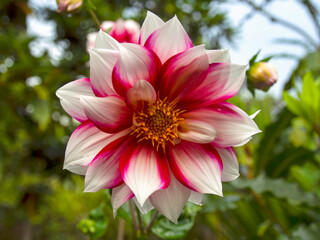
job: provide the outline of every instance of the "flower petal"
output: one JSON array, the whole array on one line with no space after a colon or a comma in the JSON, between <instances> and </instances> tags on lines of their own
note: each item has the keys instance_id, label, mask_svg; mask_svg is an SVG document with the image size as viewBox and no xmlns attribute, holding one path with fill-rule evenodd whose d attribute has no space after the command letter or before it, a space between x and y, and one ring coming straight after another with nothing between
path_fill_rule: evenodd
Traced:
<instances>
[{"instance_id":1,"label":"flower petal","mask_svg":"<svg viewBox=\"0 0 320 240\"><path fill-rule=\"evenodd\" d=\"M117 95L113 87L112 80L112 74L113 68L119 56L119 52L114 50L104 49L93 49L89 50L90 54L90 72L91 82L92 88L96 96L103 97L110 95Z\"/></svg>"},{"instance_id":2,"label":"flower petal","mask_svg":"<svg viewBox=\"0 0 320 240\"><path fill-rule=\"evenodd\" d=\"M218 195L222 197L222 185L221 181L222 163L221 159L218 153L211 144L198 144L190 142L185 141L181 141L181 143L169 148L168 160L169 160L170 167L176 178L183 184L190 189L197 192L202 193L209 193Z\"/></svg>"},{"instance_id":3,"label":"flower petal","mask_svg":"<svg viewBox=\"0 0 320 240\"><path fill-rule=\"evenodd\" d=\"M230 98L237 94L241 87L245 79L246 65L239 65L224 63L213 63L215 64L210 64L209 68L208 73L205 79L189 96L189 98L184 100L184 106L187 106L187 108L195 108L201 106L205 106L210 105L217 102L221 102Z\"/></svg>"},{"instance_id":4,"label":"flower petal","mask_svg":"<svg viewBox=\"0 0 320 240\"><path fill-rule=\"evenodd\" d=\"M136 81L142 79L147 81L153 84L159 68L161 64L157 56L151 51L146 48L136 44L122 43L120 49L120 54L116 64L113 70L113 85L115 89L119 95L124 96L127 89L132 87Z\"/></svg>"},{"instance_id":5,"label":"flower petal","mask_svg":"<svg viewBox=\"0 0 320 240\"><path fill-rule=\"evenodd\" d=\"M133 87L129 89L128 90L126 94L126 103L134 108L141 108L145 102L148 103L154 103L156 100L157 96L155 91L152 85L148 82L144 80L139 80L135 82Z\"/></svg>"},{"instance_id":6,"label":"flower petal","mask_svg":"<svg viewBox=\"0 0 320 240\"><path fill-rule=\"evenodd\" d=\"M149 11L147 11L147 15L143 23L140 31L139 42L140 45L144 45L148 37L156 30L161 27L165 24L158 16L153 13Z\"/></svg>"},{"instance_id":7,"label":"flower petal","mask_svg":"<svg viewBox=\"0 0 320 240\"><path fill-rule=\"evenodd\" d=\"M63 86L57 90L56 94L59 99L64 110L71 116L75 119L81 122L83 122L87 120L88 119L80 103L80 97L83 96L94 96L94 94L91 87L90 80L91 79L85 78L77 80L76 80L69 83Z\"/></svg>"},{"instance_id":8,"label":"flower petal","mask_svg":"<svg viewBox=\"0 0 320 240\"><path fill-rule=\"evenodd\" d=\"M140 206L139 202L137 200L135 196L133 199L133 200L141 213L144 214L146 214L153 209L154 209L154 208L151 203L149 199L146 200L143 206Z\"/></svg>"},{"instance_id":9,"label":"flower petal","mask_svg":"<svg viewBox=\"0 0 320 240\"><path fill-rule=\"evenodd\" d=\"M113 213L114 217L116 217L117 211L121 206L122 205L133 197L134 197L134 195L130 188L124 183L123 184L117 187L112 189L111 203L113 208Z\"/></svg>"},{"instance_id":10,"label":"flower petal","mask_svg":"<svg viewBox=\"0 0 320 240\"><path fill-rule=\"evenodd\" d=\"M170 175L170 184L168 188L156 191L150 196L150 200L153 206L159 211L166 217L177 225L177 221L190 195L191 190L185 187L176 179L172 173Z\"/></svg>"},{"instance_id":11,"label":"flower petal","mask_svg":"<svg viewBox=\"0 0 320 240\"><path fill-rule=\"evenodd\" d=\"M96 38L96 39L94 47L95 49L99 48L115 50L119 50L119 46L120 46L119 42L117 41L109 35L102 30L100 29Z\"/></svg>"},{"instance_id":12,"label":"flower petal","mask_svg":"<svg viewBox=\"0 0 320 240\"><path fill-rule=\"evenodd\" d=\"M230 57L229 49L224 49L220 50L206 50L207 55L209 60L209 64L216 63L220 63L224 62L229 63L231 62Z\"/></svg>"},{"instance_id":13,"label":"flower petal","mask_svg":"<svg viewBox=\"0 0 320 240\"><path fill-rule=\"evenodd\" d=\"M229 103L222 102L210 106L205 108L201 108L196 110L181 114L181 117L185 119L196 119L200 121L204 121L208 124L210 124L217 130L217 135L213 142L214 145L218 147L226 147L243 145L251 139L251 136L260 132L261 132L255 122L243 111L237 107Z\"/></svg>"},{"instance_id":14,"label":"flower petal","mask_svg":"<svg viewBox=\"0 0 320 240\"><path fill-rule=\"evenodd\" d=\"M130 109L126 105L124 101L121 97L115 96L109 96L104 98L94 97L85 97L81 98L81 103L83 106L85 112L88 117L97 127L103 131L110 133L117 132L131 126L132 122L132 113Z\"/></svg>"},{"instance_id":15,"label":"flower petal","mask_svg":"<svg viewBox=\"0 0 320 240\"><path fill-rule=\"evenodd\" d=\"M147 198L154 192L158 190L167 188L170 182L169 172L167 164L167 160L162 152L157 152L153 147L146 144L141 144L137 145L136 140L137 139L133 139L133 142L127 144L127 149L125 153L121 156L120 163L120 169L124 181L131 189L134 193L141 207L143 206Z\"/></svg>"},{"instance_id":16,"label":"flower petal","mask_svg":"<svg viewBox=\"0 0 320 240\"><path fill-rule=\"evenodd\" d=\"M163 64L167 59L173 56L188 49L194 47L188 35L181 24L177 17L175 16L161 27L152 33L146 41L145 44L146 47L152 50L157 54Z\"/></svg>"},{"instance_id":17,"label":"flower petal","mask_svg":"<svg viewBox=\"0 0 320 240\"><path fill-rule=\"evenodd\" d=\"M177 98L181 100L196 88L206 77L209 64L208 63L208 59L205 51L204 44L187 50L182 53L176 55L168 60L163 66L160 71L157 81L156 85L160 92L160 96L163 98L168 96L171 101Z\"/></svg>"},{"instance_id":18,"label":"flower petal","mask_svg":"<svg viewBox=\"0 0 320 240\"><path fill-rule=\"evenodd\" d=\"M217 134L217 132L213 126L203 121L199 121L194 119L185 119L183 123L179 125L179 130L178 134L180 138L184 139L184 140L202 144L204 143L208 143L212 142L215 138Z\"/></svg>"},{"instance_id":19,"label":"flower petal","mask_svg":"<svg viewBox=\"0 0 320 240\"><path fill-rule=\"evenodd\" d=\"M193 191L192 190L189 198L188 201L197 205L202 206L202 204L203 194Z\"/></svg>"},{"instance_id":20,"label":"flower petal","mask_svg":"<svg viewBox=\"0 0 320 240\"><path fill-rule=\"evenodd\" d=\"M71 136L67 144L65 155L65 159L63 168L78 174L85 175L87 168L89 164L99 152L101 149L111 142L123 136L128 134L131 130L127 129L123 131L116 134L110 134L103 132L99 129L90 121L86 121L77 127Z\"/></svg>"},{"instance_id":21,"label":"flower petal","mask_svg":"<svg viewBox=\"0 0 320 240\"><path fill-rule=\"evenodd\" d=\"M91 162L88 167L85 177L85 192L96 192L102 189L108 189L116 187L123 183L122 177L119 168L119 160L121 155L124 151L127 145L122 144L125 137L124 137L117 139L109 144L100 151Z\"/></svg>"},{"instance_id":22,"label":"flower petal","mask_svg":"<svg viewBox=\"0 0 320 240\"><path fill-rule=\"evenodd\" d=\"M239 165L234 151L232 147L226 148L221 148L215 147L219 154L222 160L223 164L223 168L221 180L224 182L232 181L239 177L240 176L239 171Z\"/></svg>"}]
</instances>

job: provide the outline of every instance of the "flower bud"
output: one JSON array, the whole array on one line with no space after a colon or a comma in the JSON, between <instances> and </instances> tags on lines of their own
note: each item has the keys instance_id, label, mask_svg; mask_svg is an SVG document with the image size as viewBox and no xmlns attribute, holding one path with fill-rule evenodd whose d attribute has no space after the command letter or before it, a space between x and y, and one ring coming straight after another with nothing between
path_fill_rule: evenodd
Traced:
<instances>
[{"instance_id":1,"label":"flower bud","mask_svg":"<svg viewBox=\"0 0 320 240\"><path fill-rule=\"evenodd\" d=\"M58 8L58 12L71 12L80 8L82 4L82 0L57 0Z\"/></svg>"},{"instance_id":2,"label":"flower bud","mask_svg":"<svg viewBox=\"0 0 320 240\"><path fill-rule=\"evenodd\" d=\"M264 91L266 91L276 82L278 78L276 68L272 65L270 63L264 62L258 62L253 64L251 68L249 70L249 74L248 79L252 84L255 88L260 89Z\"/></svg>"},{"instance_id":3,"label":"flower bud","mask_svg":"<svg viewBox=\"0 0 320 240\"><path fill-rule=\"evenodd\" d=\"M124 20L120 18L116 22L112 21L104 21L101 25L101 30L102 30L106 32L120 43L124 42L133 43L138 43L140 29L140 25L136 22L132 20ZM91 49L94 47L95 40L98 32L92 32L94 33L89 33L87 37L87 50Z\"/></svg>"}]
</instances>

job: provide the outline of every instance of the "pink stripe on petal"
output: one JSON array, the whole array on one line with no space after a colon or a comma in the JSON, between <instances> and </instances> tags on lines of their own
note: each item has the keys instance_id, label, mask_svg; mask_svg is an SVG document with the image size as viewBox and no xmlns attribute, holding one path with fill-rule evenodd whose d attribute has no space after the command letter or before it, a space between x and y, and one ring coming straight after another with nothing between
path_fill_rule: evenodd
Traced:
<instances>
[{"instance_id":1,"label":"pink stripe on petal","mask_svg":"<svg viewBox=\"0 0 320 240\"><path fill-rule=\"evenodd\" d=\"M181 141L181 143L169 148L168 160L169 160L170 167L176 178L184 185L190 189L200 193L209 193L218 195L222 197L221 171L222 173L222 162L220 157L217 151L209 144L198 144L185 141Z\"/></svg>"},{"instance_id":2,"label":"pink stripe on petal","mask_svg":"<svg viewBox=\"0 0 320 240\"><path fill-rule=\"evenodd\" d=\"M119 168L119 160L121 155L124 151L126 147L123 143L125 138L128 136L124 136L124 137L117 139L109 144L100 151L95 157L89 165L86 173L85 180L85 192L95 192L102 189L108 189L116 187L123 183L122 177Z\"/></svg>"},{"instance_id":3,"label":"pink stripe on petal","mask_svg":"<svg viewBox=\"0 0 320 240\"><path fill-rule=\"evenodd\" d=\"M251 136L260 132L261 132L255 122L243 111L237 107L229 103L224 102L220 102L207 107L191 111L181 114L181 117L185 119L194 119L199 121L203 121L213 126L217 130L217 135L213 142L214 145L218 147L229 147L244 144L251 139Z\"/></svg>"},{"instance_id":4,"label":"pink stripe on petal","mask_svg":"<svg viewBox=\"0 0 320 240\"><path fill-rule=\"evenodd\" d=\"M161 65L160 61L156 55L151 51L146 48L136 44L122 43L121 45L119 58L117 61L113 70L113 86L116 91L120 96L124 96L127 89L131 88L137 80L145 80L149 82L153 85L159 69Z\"/></svg>"},{"instance_id":5,"label":"pink stripe on petal","mask_svg":"<svg viewBox=\"0 0 320 240\"><path fill-rule=\"evenodd\" d=\"M154 51L159 57L163 64L168 59L173 56L188 49L194 47L188 35L181 24L177 17L175 16L161 27L152 33L146 41L145 44L146 47Z\"/></svg>"},{"instance_id":6,"label":"pink stripe on petal","mask_svg":"<svg viewBox=\"0 0 320 240\"><path fill-rule=\"evenodd\" d=\"M91 87L90 80L89 78L83 78L71 82L63 86L57 90L56 94L60 101L63 108L70 116L79 121L82 122L86 121L88 119L80 103L80 97L83 96L94 96L94 94Z\"/></svg>"},{"instance_id":7,"label":"pink stripe on petal","mask_svg":"<svg viewBox=\"0 0 320 240\"><path fill-rule=\"evenodd\" d=\"M226 100L232 97L237 94L241 87L245 79L246 65L238 65L226 63L213 63L215 64L210 64L208 73L205 79L193 92L189 97L183 104L189 108L195 108L201 106L205 106L210 105L217 102L221 102Z\"/></svg>"},{"instance_id":8,"label":"pink stripe on petal","mask_svg":"<svg viewBox=\"0 0 320 240\"><path fill-rule=\"evenodd\" d=\"M201 46L194 47L174 56L167 61L162 67L159 75L157 79L156 86L158 90L159 88L161 98L167 97L171 100L178 98L180 101L194 90L206 77L209 64L207 56L205 52L204 45L199 45Z\"/></svg>"},{"instance_id":9,"label":"pink stripe on petal","mask_svg":"<svg viewBox=\"0 0 320 240\"><path fill-rule=\"evenodd\" d=\"M124 181L131 189L134 193L141 207L143 206L147 198L153 193L158 190L167 188L170 182L169 172L166 158L163 153L159 151L157 152L153 147L146 144L137 144L136 139L132 139L130 144L128 143L126 151L122 155L120 161L120 170Z\"/></svg>"},{"instance_id":10,"label":"pink stripe on petal","mask_svg":"<svg viewBox=\"0 0 320 240\"><path fill-rule=\"evenodd\" d=\"M117 211L123 204L129 200L134 197L134 195L130 188L124 183L123 184L113 189L112 190L111 202L113 209L113 213L114 217L116 217Z\"/></svg>"},{"instance_id":11,"label":"pink stripe on petal","mask_svg":"<svg viewBox=\"0 0 320 240\"><path fill-rule=\"evenodd\" d=\"M102 131L96 127L93 123L88 120L77 127L75 131L72 134L67 144L65 155L65 159L63 168L78 174L85 175L87 168L89 164L99 152L100 150L111 142L115 140L128 134L132 130L127 129L116 134L109 134Z\"/></svg>"},{"instance_id":12,"label":"pink stripe on petal","mask_svg":"<svg viewBox=\"0 0 320 240\"><path fill-rule=\"evenodd\" d=\"M85 112L87 116L97 127L103 131L110 133L114 133L122 130L126 128L131 126L132 122L132 112L126 105L124 101L121 97L115 96L109 96L104 98L94 97L85 97L81 98L81 102L83 106Z\"/></svg>"},{"instance_id":13,"label":"pink stripe on petal","mask_svg":"<svg viewBox=\"0 0 320 240\"><path fill-rule=\"evenodd\" d=\"M118 51L106 49L93 49L89 50L90 54L90 73L92 88L96 96L100 97L104 97L110 95L117 95L113 87L112 80L112 72L119 55Z\"/></svg>"}]
</instances>

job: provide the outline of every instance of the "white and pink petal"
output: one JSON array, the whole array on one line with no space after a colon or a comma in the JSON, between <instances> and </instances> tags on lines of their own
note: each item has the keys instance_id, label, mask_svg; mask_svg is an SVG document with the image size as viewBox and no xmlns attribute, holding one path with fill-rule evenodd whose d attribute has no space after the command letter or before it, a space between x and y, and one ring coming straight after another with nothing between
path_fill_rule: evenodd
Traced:
<instances>
[{"instance_id":1,"label":"white and pink petal","mask_svg":"<svg viewBox=\"0 0 320 240\"><path fill-rule=\"evenodd\" d=\"M90 57L90 72L91 82L92 88L96 96L101 97L112 95L117 95L113 87L112 78L112 72L119 55L119 51L115 50L105 49L89 49Z\"/></svg>"},{"instance_id":2,"label":"white and pink petal","mask_svg":"<svg viewBox=\"0 0 320 240\"><path fill-rule=\"evenodd\" d=\"M247 65L240 65L225 63L214 63L209 66L208 74L205 79L190 95L188 99L185 99L184 106L187 106L187 108L195 108L201 106L207 106L215 103L224 101L236 95L240 89L244 82L246 69Z\"/></svg>"},{"instance_id":3,"label":"white and pink petal","mask_svg":"<svg viewBox=\"0 0 320 240\"><path fill-rule=\"evenodd\" d=\"M123 144L125 136L124 137L117 139L109 144L100 151L90 163L86 172L85 179L85 192L96 192L102 189L109 189L114 188L118 186L123 183L122 177L119 168L119 160L121 155L124 151L127 145Z\"/></svg>"},{"instance_id":4,"label":"white and pink petal","mask_svg":"<svg viewBox=\"0 0 320 240\"><path fill-rule=\"evenodd\" d=\"M151 34L146 41L145 44L146 47L154 51L159 57L162 63L163 63L173 56L188 49L194 47L188 35L181 24L176 16L170 20Z\"/></svg>"},{"instance_id":5,"label":"white and pink petal","mask_svg":"<svg viewBox=\"0 0 320 240\"><path fill-rule=\"evenodd\" d=\"M151 104L155 102L157 98L157 97L156 93L152 85L148 82L144 80L139 80L135 82L133 87L127 90L126 97L125 99L127 104L135 109L141 109L144 105L149 103Z\"/></svg>"},{"instance_id":6,"label":"white and pink petal","mask_svg":"<svg viewBox=\"0 0 320 240\"><path fill-rule=\"evenodd\" d=\"M165 155L161 152L152 147L147 144L137 144L135 138L131 144L129 142L127 145L127 149L122 155L120 161L120 169L124 182L128 185L135 195L140 206L143 206L145 202L151 194L158 190L167 188L170 182L169 172L167 162Z\"/></svg>"},{"instance_id":7,"label":"white and pink petal","mask_svg":"<svg viewBox=\"0 0 320 240\"><path fill-rule=\"evenodd\" d=\"M244 144L250 140L252 135L256 134L261 132L255 122L244 111L237 107L229 103L225 102L220 102L207 107L191 111L181 114L181 117L185 119L196 119L200 121L203 121L213 126L217 130L217 135L213 142L214 145L221 148L235 146L239 146Z\"/></svg>"},{"instance_id":8,"label":"white and pink petal","mask_svg":"<svg viewBox=\"0 0 320 240\"><path fill-rule=\"evenodd\" d=\"M94 158L100 151L102 149L111 142L126 135L130 133L131 130L129 129L124 130L116 134L109 134L104 132L99 129L90 121L86 121L77 127L75 131L72 134L67 144L65 155L65 159L63 168L78 174L85 175L87 168L90 163Z\"/></svg>"},{"instance_id":9,"label":"white and pink petal","mask_svg":"<svg viewBox=\"0 0 320 240\"><path fill-rule=\"evenodd\" d=\"M96 49L100 48L105 49L115 50L119 50L120 44L120 43L102 30L100 30L97 35L94 47Z\"/></svg>"},{"instance_id":10,"label":"white and pink petal","mask_svg":"<svg viewBox=\"0 0 320 240\"><path fill-rule=\"evenodd\" d=\"M140 45L144 45L149 36L156 30L163 26L165 23L156 15L149 11L148 10L147 15L143 23L140 31L139 42Z\"/></svg>"},{"instance_id":11,"label":"white and pink petal","mask_svg":"<svg viewBox=\"0 0 320 240\"><path fill-rule=\"evenodd\" d=\"M168 97L170 100L179 99L180 101L194 91L194 89L203 82L207 75L209 65L207 56L205 50L204 45L199 45L201 46L194 47L174 56L167 61L162 67L159 75L157 79L156 86L159 91L161 98Z\"/></svg>"},{"instance_id":12,"label":"white and pink petal","mask_svg":"<svg viewBox=\"0 0 320 240\"><path fill-rule=\"evenodd\" d=\"M137 80L145 80L153 84L154 82L161 64L158 58L155 53L144 47L136 44L126 43L122 43L120 49L119 53L119 57L114 67L113 72L113 86L116 91L120 96L124 96L127 89L131 88Z\"/></svg>"},{"instance_id":13,"label":"white and pink petal","mask_svg":"<svg viewBox=\"0 0 320 240\"><path fill-rule=\"evenodd\" d=\"M132 112L126 105L124 101L121 97L117 96L109 96L104 98L96 97L81 97L81 103L87 116L97 127L103 131L110 133L114 133L130 127L132 123Z\"/></svg>"},{"instance_id":14,"label":"white and pink petal","mask_svg":"<svg viewBox=\"0 0 320 240\"><path fill-rule=\"evenodd\" d=\"M91 80L87 78L83 78L83 79L76 80L69 83L63 86L57 90L56 94L60 101L63 108L70 116L79 121L82 122L86 121L88 119L80 103L80 97L83 96L94 96L94 94L91 87L90 81Z\"/></svg>"},{"instance_id":15,"label":"white and pink petal","mask_svg":"<svg viewBox=\"0 0 320 240\"><path fill-rule=\"evenodd\" d=\"M169 148L168 153L168 158L171 169L177 179L184 185L190 189L197 192L202 193L208 193L217 195L222 196L222 190L221 175L223 167L221 159L218 153L212 145L208 144L198 144L190 142L185 141L181 141L181 143Z\"/></svg>"}]
</instances>

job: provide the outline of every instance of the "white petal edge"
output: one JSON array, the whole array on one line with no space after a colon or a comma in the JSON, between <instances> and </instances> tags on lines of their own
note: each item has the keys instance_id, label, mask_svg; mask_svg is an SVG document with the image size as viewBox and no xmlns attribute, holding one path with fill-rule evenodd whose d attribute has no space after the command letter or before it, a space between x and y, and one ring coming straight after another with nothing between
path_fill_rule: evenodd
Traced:
<instances>
[{"instance_id":1,"label":"white petal edge","mask_svg":"<svg viewBox=\"0 0 320 240\"><path fill-rule=\"evenodd\" d=\"M240 176L239 170L239 166L237 158L234 151L232 147L228 148L221 148L215 147L219 154L222 160L223 164L223 169L221 177L221 179L223 182L227 182L232 181L236 179Z\"/></svg>"},{"instance_id":2,"label":"white petal edge","mask_svg":"<svg viewBox=\"0 0 320 240\"><path fill-rule=\"evenodd\" d=\"M140 45L144 45L148 37L156 30L161 27L165 24L163 20L161 19L155 14L149 11L147 11L147 15L143 23L141 28L140 33L139 41Z\"/></svg>"},{"instance_id":3,"label":"white petal edge","mask_svg":"<svg viewBox=\"0 0 320 240\"><path fill-rule=\"evenodd\" d=\"M85 175L87 168L89 164L100 151L100 150L113 141L125 135L130 133L130 128L122 131L116 134L110 134L103 132L99 129L91 122L88 121L81 124L72 134L67 144L63 169L66 169L70 171L81 175Z\"/></svg>"},{"instance_id":4,"label":"white petal edge","mask_svg":"<svg viewBox=\"0 0 320 240\"><path fill-rule=\"evenodd\" d=\"M191 193L189 198L188 201L192 203L197 205L202 206L203 204L202 205L203 194L196 192L191 190Z\"/></svg>"},{"instance_id":5,"label":"white petal edge","mask_svg":"<svg viewBox=\"0 0 320 240\"><path fill-rule=\"evenodd\" d=\"M154 209L154 207L151 203L149 199L146 200L143 206L140 205L136 198L137 197L133 197L133 200L141 213L144 214L146 214L153 209Z\"/></svg>"},{"instance_id":6,"label":"white petal edge","mask_svg":"<svg viewBox=\"0 0 320 240\"><path fill-rule=\"evenodd\" d=\"M104 31L100 29L97 35L94 47L95 49L100 48L104 49L119 50L119 42L117 41L108 34L104 32Z\"/></svg>"},{"instance_id":7,"label":"white petal edge","mask_svg":"<svg viewBox=\"0 0 320 240\"><path fill-rule=\"evenodd\" d=\"M63 86L57 90L56 94L59 99L64 110L71 116L77 120L81 122L83 122L87 120L88 119L80 103L80 97L83 96L95 96L93 92L91 87L90 80L87 78L82 78L84 79L79 79L71 82Z\"/></svg>"},{"instance_id":8,"label":"white petal edge","mask_svg":"<svg viewBox=\"0 0 320 240\"><path fill-rule=\"evenodd\" d=\"M230 55L229 50L230 49L223 49L219 50L206 50L207 55L209 60L209 64L222 62L231 63Z\"/></svg>"},{"instance_id":9,"label":"white petal edge","mask_svg":"<svg viewBox=\"0 0 320 240\"><path fill-rule=\"evenodd\" d=\"M131 199L134 195L130 188L124 183L124 184L112 189L111 203L113 208L113 213L115 219L117 212L117 211L124 203Z\"/></svg>"},{"instance_id":10,"label":"white petal edge","mask_svg":"<svg viewBox=\"0 0 320 240\"><path fill-rule=\"evenodd\" d=\"M119 51L106 49L89 49L90 57L90 72L91 82L93 90L97 96L102 97L113 95L117 95L113 87L112 80L112 72L119 55Z\"/></svg>"},{"instance_id":11,"label":"white petal edge","mask_svg":"<svg viewBox=\"0 0 320 240\"><path fill-rule=\"evenodd\" d=\"M171 172L170 174L170 184L168 188L156 191L150 196L150 200L153 206L166 217L170 220L176 224L178 223L178 219L184 207L190 196L191 190L182 185L174 176Z\"/></svg>"}]
</instances>

